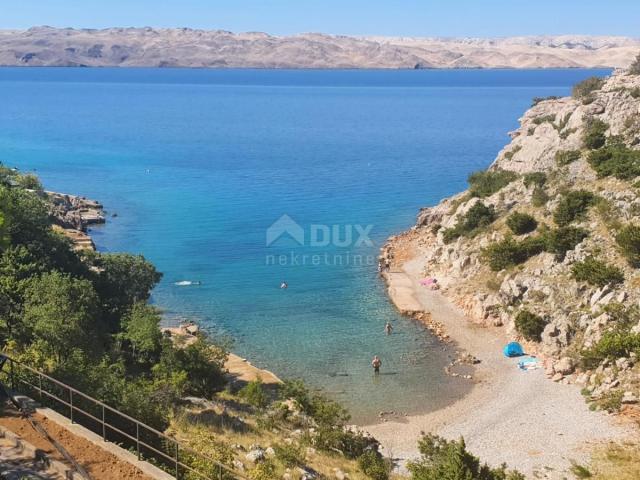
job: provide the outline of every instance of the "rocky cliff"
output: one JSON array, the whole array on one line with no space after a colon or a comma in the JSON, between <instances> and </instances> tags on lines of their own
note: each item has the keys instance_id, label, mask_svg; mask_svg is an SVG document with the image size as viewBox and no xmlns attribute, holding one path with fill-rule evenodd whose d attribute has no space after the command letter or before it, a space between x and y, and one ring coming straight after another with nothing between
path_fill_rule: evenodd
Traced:
<instances>
[{"instance_id":1,"label":"rocky cliff","mask_svg":"<svg viewBox=\"0 0 640 480\"><path fill-rule=\"evenodd\" d=\"M26 30L0 30L0 65L9 66L178 67L211 68L498 68L617 67L627 65L640 47L640 40L622 37L561 36L520 37L484 39L472 38L357 37L311 33L282 37L257 32L239 33L186 29L127 28L91 29L60 29L49 27L36 27Z\"/></svg>"},{"instance_id":2,"label":"rocky cliff","mask_svg":"<svg viewBox=\"0 0 640 480\"><path fill-rule=\"evenodd\" d=\"M550 359L546 373L556 381L579 383L596 408L618 409L621 405L637 403L640 390L640 367L636 364L640 351L640 270L640 146L640 76L619 70L606 80L591 79L576 87L572 98L538 99L520 120L520 128L510 134L512 141L500 153L487 171L471 175L469 189L419 213L415 228L390 240L382 250L382 269L401 269L407 258L419 258L424 265L423 276L436 278L443 293L460 305L474 322L503 326L511 337L522 341L529 350Z\"/></svg>"}]
</instances>

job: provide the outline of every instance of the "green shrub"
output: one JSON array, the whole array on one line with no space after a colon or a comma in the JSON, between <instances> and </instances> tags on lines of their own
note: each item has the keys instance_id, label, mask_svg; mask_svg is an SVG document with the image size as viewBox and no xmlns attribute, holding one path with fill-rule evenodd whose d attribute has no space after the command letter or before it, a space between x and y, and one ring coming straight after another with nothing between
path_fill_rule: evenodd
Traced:
<instances>
[{"instance_id":1,"label":"green shrub","mask_svg":"<svg viewBox=\"0 0 640 480\"><path fill-rule=\"evenodd\" d=\"M582 100L589 97L594 92L601 89L605 82L605 79L599 77L593 76L582 81L574 86L572 91L572 95L575 99Z\"/></svg>"},{"instance_id":2,"label":"green shrub","mask_svg":"<svg viewBox=\"0 0 640 480\"><path fill-rule=\"evenodd\" d=\"M27 189L34 190L39 192L43 192L43 188L38 177L33 174L27 174L23 175L16 176L16 181L22 188Z\"/></svg>"},{"instance_id":3,"label":"green shrub","mask_svg":"<svg viewBox=\"0 0 640 480\"><path fill-rule=\"evenodd\" d=\"M312 394L301 380L290 380L283 383L279 388L279 395L282 400L294 399L301 409L303 413L313 418L318 425L324 427L342 427L347 423L350 418L348 411L338 403L318 393Z\"/></svg>"},{"instance_id":4,"label":"green shrub","mask_svg":"<svg viewBox=\"0 0 640 480\"><path fill-rule=\"evenodd\" d=\"M515 154L519 152L522 148L522 146L518 145L514 147L509 151L504 154L504 158L508 160L511 160Z\"/></svg>"},{"instance_id":5,"label":"green shrub","mask_svg":"<svg viewBox=\"0 0 640 480\"><path fill-rule=\"evenodd\" d=\"M447 229L443 231L443 239L445 243L449 243L461 236L467 236L471 237L475 235L478 230L491 224L496 218L496 214L493 206L487 206L478 200L459 220L455 227Z\"/></svg>"},{"instance_id":6,"label":"green shrub","mask_svg":"<svg viewBox=\"0 0 640 480\"><path fill-rule=\"evenodd\" d=\"M602 410L612 413L618 412L622 406L623 390L616 390L604 393L600 398L595 401L595 404Z\"/></svg>"},{"instance_id":7,"label":"green shrub","mask_svg":"<svg viewBox=\"0 0 640 480\"><path fill-rule=\"evenodd\" d=\"M289 468L304 465L305 459L305 455L301 446L296 444L290 443L292 444L278 444L273 446L275 457L284 466Z\"/></svg>"},{"instance_id":8,"label":"green shrub","mask_svg":"<svg viewBox=\"0 0 640 480\"><path fill-rule=\"evenodd\" d=\"M588 257L583 261L575 263L572 267L572 274L575 280L581 282L583 281L593 285L601 287L610 284L614 285L624 282L624 273L617 267L598 260L593 257Z\"/></svg>"},{"instance_id":9,"label":"green shrub","mask_svg":"<svg viewBox=\"0 0 640 480\"><path fill-rule=\"evenodd\" d=\"M599 342L594 347L581 351L581 361L585 368L595 368L605 359L614 360L620 358L627 357L633 352L640 355L640 334L634 334L625 329L617 328L611 331L605 332Z\"/></svg>"},{"instance_id":10,"label":"green shrub","mask_svg":"<svg viewBox=\"0 0 640 480\"><path fill-rule=\"evenodd\" d=\"M483 198L489 196L498 191L516 179L518 176L515 172L499 169L490 170L475 172L469 176L468 181L470 186L469 191L472 196Z\"/></svg>"},{"instance_id":11,"label":"green shrub","mask_svg":"<svg viewBox=\"0 0 640 480\"><path fill-rule=\"evenodd\" d=\"M633 267L640 267L640 226L631 224L629 224L620 229L616 236L616 242L620 248L622 254Z\"/></svg>"},{"instance_id":12,"label":"green shrub","mask_svg":"<svg viewBox=\"0 0 640 480\"><path fill-rule=\"evenodd\" d=\"M635 87L629 91L629 94L635 99L636 99L640 98L640 87Z\"/></svg>"},{"instance_id":13,"label":"green shrub","mask_svg":"<svg viewBox=\"0 0 640 480\"><path fill-rule=\"evenodd\" d=\"M547 323L547 321L541 317L527 310L521 310L517 315L515 321L516 330L525 338L528 340L539 342L541 339L541 335Z\"/></svg>"},{"instance_id":14,"label":"green shrub","mask_svg":"<svg viewBox=\"0 0 640 480\"><path fill-rule=\"evenodd\" d=\"M512 232L517 235L522 235L534 231L537 227L537 222L533 216L519 212L515 212L507 218L506 223Z\"/></svg>"},{"instance_id":15,"label":"green shrub","mask_svg":"<svg viewBox=\"0 0 640 480\"><path fill-rule=\"evenodd\" d=\"M493 271L499 271L525 262L531 257L544 251L544 242L538 237L531 237L518 242L511 237L507 237L502 241L492 244L483 251L483 257Z\"/></svg>"},{"instance_id":16,"label":"green shrub","mask_svg":"<svg viewBox=\"0 0 640 480\"><path fill-rule=\"evenodd\" d=\"M572 474L576 476L576 478L581 479L590 478L593 476L589 469L584 466L577 464L572 462L572 465L570 470Z\"/></svg>"},{"instance_id":17,"label":"green shrub","mask_svg":"<svg viewBox=\"0 0 640 480\"><path fill-rule=\"evenodd\" d=\"M531 107L534 107L540 103L545 101L556 100L560 98L561 97L555 96L550 96L546 97L535 97L532 99L532 103Z\"/></svg>"},{"instance_id":18,"label":"green shrub","mask_svg":"<svg viewBox=\"0 0 640 480\"><path fill-rule=\"evenodd\" d=\"M539 208L545 206L549 200L548 195L543 187L536 186L532 194L532 205Z\"/></svg>"},{"instance_id":19,"label":"green shrub","mask_svg":"<svg viewBox=\"0 0 640 480\"><path fill-rule=\"evenodd\" d=\"M615 145L607 145L606 147L590 152L588 158L588 162L600 177L613 176L620 179L630 179L640 175L640 151L630 149L620 143Z\"/></svg>"},{"instance_id":20,"label":"green shrub","mask_svg":"<svg viewBox=\"0 0 640 480\"><path fill-rule=\"evenodd\" d=\"M586 123L582 138L584 146L589 149L597 149L603 147L606 142L606 133L609 128L609 125L603 121L599 119L590 118Z\"/></svg>"},{"instance_id":21,"label":"green shrub","mask_svg":"<svg viewBox=\"0 0 640 480\"><path fill-rule=\"evenodd\" d=\"M640 75L640 54L636 56L636 57L630 66L628 70L628 73L634 75Z\"/></svg>"},{"instance_id":22,"label":"green shrub","mask_svg":"<svg viewBox=\"0 0 640 480\"><path fill-rule=\"evenodd\" d=\"M543 123L553 123L556 119L556 115L554 114L550 114L548 115L541 116L533 119L533 123L536 125L540 125Z\"/></svg>"},{"instance_id":23,"label":"green shrub","mask_svg":"<svg viewBox=\"0 0 640 480\"><path fill-rule=\"evenodd\" d=\"M558 150L555 155L555 159L556 163L560 166L564 166L569 164L577 160L581 157L581 152L578 150Z\"/></svg>"},{"instance_id":24,"label":"green shrub","mask_svg":"<svg viewBox=\"0 0 640 480\"><path fill-rule=\"evenodd\" d=\"M583 219L589 207L593 205L596 198L592 193L585 190L578 190L574 191L570 191L563 196L558 204L554 213L554 220L557 225L562 226L566 226L574 221Z\"/></svg>"},{"instance_id":25,"label":"green shrub","mask_svg":"<svg viewBox=\"0 0 640 480\"><path fill-rule=\"evenodd\" d=\"M586 238L588 234L584 229L573 227L562 227L555 229L549 230L543 234L545 249L547 252L555 254L558 259L563 259L567 251L574 249L576 245Z\"/></svg>"},{"instance_id":26,"label":"green shrub","mask_svg":"<svg viewBox=\"0 0 640 480\"><path fill-rule=\"evenodd\" d=\"M366 435L359 431L354 431L339 427L319 426L313 440L314 446L320 450L331 453L338 451L347 458L352 459L356 459L362 456L366 452L372 450L377 451L379 447L379 443L373 437Z\"/></svg>"},{"instance_id":27,"label":"green shrub","mask_svg":"<svg viewBox=\"0 0 640 480\"><path fill-rule=\"evenodd\" d=\"M565 129L563 130L559 133L559 137L564 140L565 140L571 135L576 132L577 132L577 128L574 127L574 128Z\"/></svg>"},{"instance_id":28,"label":"green shrub","mask_svg":"<svg viewBox=\"0 0 640 480\"><path fill-rule=\"evenodd\" d=\"M249 476L252 480L275 480L278 478L276 474L276 466L272 460L268 459L259 463L253 468L248 472Z\"/></svg>"},{"instance_id":29,"label":"green shrub","mask_svg":"<svg viewBox=\"0 0 640 480\"><path fill-rule=\"evenodd\" d=\"M391 469L389 462L384 459L378 452L369 450L358 458L358 464L363 473L373 480L388 480Z\"/></svg>"},{"instance_id":30,"label":"green shrub","mask_svg":"<svg viewBox=\"0 0 640 480\"><path fill-rule=\"evenodd\" d=\"M562 132L568 124L571 117L571 113L568 113L562 118L560 120L557 124L553 124L554 128L559 132Z\"/></svg>"},{"instance_id":31,"label":"green shrub","mask_svg":"<svg viewBox=\"0 0 640 480\"><path fill-rule=\"evenodd\" d=\"M267 406L269 402L268 397L263 387L262 379L258 378L257 379L249 382L239 392L239 396L251 405L257 408L263 408Z\"/></svg>"},{"instance_id":32,"label":"green shrub","mask_svg":"<svg viewBox=\"0 0 640 480\"><path fill-rule=\"evenodd\" d=\"M523 180L525 186L528 187L534 185L537 187L541 187L545 185L547 180L547 175L543 172L531 172L524 175Z\"/></svg>"},{"instance_id":33,"label":"green shrub","mask_svg":"<svg viewBox=\"0 0 640 480\"><path fill-rule=\"evenodd\" d=\"M507 471L506 464L494 469L480 463L479 459L467 451L464 439L456 441L450 441L434 435L428 434L423 436L418 445L421 456L418 460L408 462L407 467L413 480L525 480L524 476L516 471Z\"/></svg>"}]
</instances>

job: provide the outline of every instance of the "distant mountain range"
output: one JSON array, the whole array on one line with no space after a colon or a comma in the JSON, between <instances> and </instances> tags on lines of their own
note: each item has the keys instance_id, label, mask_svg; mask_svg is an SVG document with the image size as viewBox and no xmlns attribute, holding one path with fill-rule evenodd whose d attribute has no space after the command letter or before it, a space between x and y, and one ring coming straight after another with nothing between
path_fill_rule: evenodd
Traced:
<instances>
[{"instance_id":1,"label":"distant mountain range","mask_svg":"<svg viewBox=\"0 0 640 480\"><path fill-rule=\"evenodd\" d=\"M44 26L21 30L0 30L0 66L169 67L216 68L459 68L565 68L626 67L640 51L640 39L614 36L586 36L574 35L495 38L355 37L312 33L281 37L257 32L239 33L185 29L126 28L90 29L61 29Z\"/></svg>"}]
</instances>

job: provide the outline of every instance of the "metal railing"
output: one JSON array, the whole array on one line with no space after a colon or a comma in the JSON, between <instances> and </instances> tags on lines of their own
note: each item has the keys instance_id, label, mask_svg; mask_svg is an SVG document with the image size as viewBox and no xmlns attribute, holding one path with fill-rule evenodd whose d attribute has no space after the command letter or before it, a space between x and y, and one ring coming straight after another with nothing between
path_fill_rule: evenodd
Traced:
<instances>
[{"instance_id":1,"label":"metal railing","mask_svg":"<svg viewBox=\"0 0 640 480\"><path fill-rule=\"evenodd\" d=\"M134 450L138 459L151 462L179 480L187 479L220 480L238 479L249 480L246 476L216 460L181 444L175 439L60 381L5 355L0 355L6 359L5 366L0 375L8 379L8 383L14 392L24 393L25 386L31 395L37 396L41 404L48 406L69 419L73 423L77 423L101 436L103 441L121 444Z\"/></svg>"}]
</instances>

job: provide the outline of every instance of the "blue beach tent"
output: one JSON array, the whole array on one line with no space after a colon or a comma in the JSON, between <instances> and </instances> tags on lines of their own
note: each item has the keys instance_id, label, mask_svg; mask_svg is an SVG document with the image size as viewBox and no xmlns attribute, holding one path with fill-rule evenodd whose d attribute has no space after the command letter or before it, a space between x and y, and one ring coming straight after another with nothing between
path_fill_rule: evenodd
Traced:
<instances>
[{"instance_id":1,"label":"blue beach tent","mask_svg":"<svg viewBox=\"0 0 640 480\"><path fill-rule=\"evenodd\" d=\"M524 352L522 346L517 342L511 342L504 347L503 351L505 356L510 357L516 357L524 355Z\"/></svg>"}]
</instances>

